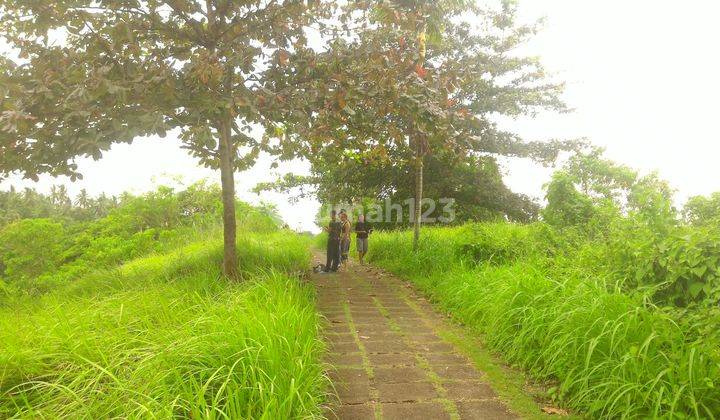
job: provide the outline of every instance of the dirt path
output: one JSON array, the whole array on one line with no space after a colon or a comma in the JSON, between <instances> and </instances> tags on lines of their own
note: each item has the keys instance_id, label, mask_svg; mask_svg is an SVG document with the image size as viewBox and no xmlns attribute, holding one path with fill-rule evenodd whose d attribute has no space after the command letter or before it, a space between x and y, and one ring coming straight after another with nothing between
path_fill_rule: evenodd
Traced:
<instances>
[{"instance_id":1,"label":"dirt path","mask_svg":"<svg viewBox=\"0 0 720 420\"><path fill-rule=\"evenodd\" d=\"M312 279L317 288L319 309L329 321L327 340L330 346L329 363L336 368L329 372L337 393L336 400L327 414L328 418L351 419L499 419L516 418L496 396L484 379L484 375L450 343L443 341L437 333L448 322L435 312L429 303L414 292L408 284L378 269L351 264L348 271L334 274L315 274ZM318 254L315 258L319 263L324 257Z\"/></svg>"}]
</instances>

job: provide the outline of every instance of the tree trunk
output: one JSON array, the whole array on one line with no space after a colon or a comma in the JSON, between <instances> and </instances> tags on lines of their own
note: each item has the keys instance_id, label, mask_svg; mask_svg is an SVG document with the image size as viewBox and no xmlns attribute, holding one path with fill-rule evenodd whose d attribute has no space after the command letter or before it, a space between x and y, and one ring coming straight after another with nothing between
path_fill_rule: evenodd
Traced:
<instances>
[{"instance_id":1,"label":"tree trunk","mask_svg":"<svg viewBox=\"0 0 720 420\"><path fill-rule=\"evenodd\" d=\"M415 184L414 227L413 246L413 250L416 251L419 249L419 242L422 213L423 178L423 168L424 164L422 155L418 150L418 155L416 156L415 175Z\"/></svg>"},{"instance_id":2,"label":"tree trunk","mask_svg":"<svg viewBox=\"0 0 720 420\"><path fill-rule=\"evenodd\" d=\"M413 250L416 251L419 249L419 242L422 213L423 177L423 159L425 152L425 139L418 136L415 140L415 157L416 161L415 176L415 208L413 246ZM417 31L418 53L417 66L424 67L426 55L426 24L423 20Z\"/></svg>"},{"instance_id":3,"label":"tree trunk","mask_svg":"<svg viewBox=\"0 0 720 420\"><path fill-rule=\"evenodd\" d=\"M229 114L220 124L219 131L220 137L219 150L221 177L223 210L223 230L224 246L223 273L230 278L236 278L238 274L238 263L236 245L236 222L235 199L234 170L234 149L232 145L231 132L231 122Z\"/></svg>"}]
</instances>

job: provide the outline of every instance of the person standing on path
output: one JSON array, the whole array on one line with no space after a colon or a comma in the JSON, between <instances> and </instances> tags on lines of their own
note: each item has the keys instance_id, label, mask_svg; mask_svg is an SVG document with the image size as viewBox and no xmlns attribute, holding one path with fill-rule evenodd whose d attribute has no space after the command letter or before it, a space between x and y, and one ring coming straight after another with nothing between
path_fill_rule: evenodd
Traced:
<instances>
[{"instance_id":1,"label":"person standing on path","mask_svg":"<svg viewBox=\"0 0 720 420\"><path fill-rule=\"evenodd\" d=\"M350 246L350 235L352 227L351 223L346 212L343 209L340 213L340 220L342 225L341 236L341 262L344 267L348 259L349 250Z\"/></svg>"},{"instance_id":2,"label":"person standing on path","mask_svg":"<svg viewBox=\"0 0 720 420\"><path fill-rule=\"evenodd\" d=\"M358 215L358 220L355 225L356 239L356 246L357 248L359 261L361 265L364 265L364 257L368 251L368 247L369 235L372 231L372 228L369 223L365 221L365 218L363 214Z\"/></svg>"},{"instance_id":3,"label":"person standing on path","mask_svg":"<svg viewBox=\"0 0 720 420\"><path fill-rule=\"evenodd\" d=\"M329 224L324 230L328 233L327 252L327 258L324 272L337 272L340 261L340 248L341 244L340 241L342 233L342 225L337 219L337 214L335 210L331 210L331 220Z\"/></svg>"}]
</instances>

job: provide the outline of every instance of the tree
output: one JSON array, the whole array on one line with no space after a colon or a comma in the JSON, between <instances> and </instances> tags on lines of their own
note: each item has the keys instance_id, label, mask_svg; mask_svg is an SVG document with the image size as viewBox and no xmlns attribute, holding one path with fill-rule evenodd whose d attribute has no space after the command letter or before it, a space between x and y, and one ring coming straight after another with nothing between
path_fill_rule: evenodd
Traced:
<instances>
[{"instance_id":1,"label":"tree","mask_svg":"<svg viewBox=\"0 0 720 420\"><path fill-rule=\"evenodd\" d=\"M78 195L75 200L75 205L79 207L82 210L88 210L91 204L91 199L86 189L83 188Z\"/></svg>"},{"instance_id":2,"label":"tree","mask_svg":"<svg viewBox=\"0 0 720 420\"><path fill-rule=\"evenodd\" d=\"M323 203L366 203L379 204L382 208L386 199L392 203L401 203L414 194L415 184L413 174L415 168L412 162L390 156L384 160L355 159L343 159L346 155L338 156L333 152L313 160L310 174L306 176L288 174L272 182L257 184L256 192L271 190L292 194L293 199L303 198L311 196L316 197ZM424 190L427 197L453 199L454 222L505 219L520 222L526 222L536 219L539 211L539 205L526 196L513 192L504 184L498 163L493 156L459 156L449 153L435 153L424 157ZM440 221L445 209L445 202L436 201L434 208L425 208L425 215L431 220ZM375 223L376 229L385 226L392 228L398 227L395 218L384 223ZM402 223L408 220L412 221L414 215L403 212Z\"/></svg>"},{"instance_id":3,"label":"tree","mask_svg":"<svg viewBox=\"0 0 720 420\"><path fill-rule=\"evenodd\" d=\"M655 232L665 234L668 228L677 223L677 212L672 203L674 191L667 182L659 178L655 172L641 177L635 170L602 157L603 149L591 147L571 156L563 168L554 174L551 181L545 186L548 205L543 209L542 216L550 224L561 227L586 225L591 219L605 219L600 223L603 229L609 221L623 215L631 215L636 217Z\"/></svg>"},{"instance_id":4,"label":"tree","mask_svg":"<svg viewBox=\"0 0 720 420\"><path fill-rule=\"evenodd\" d=\"M499 128L493 120L495 115L515 116L531 114L540 109L566 110L558 98L563 86L548 81L537 59L516 56L510 53L534 30L530 27L515 25L513 8L506 4L500 11L484 10L468 1L393 0L350 3L351 11L344 14L351 35L339 34L329 43L328 51L315 55L303 53L316 63L315 72L325 72L328 82L315 88L308 88L303 100L312 104L315 111L309 127L302 126L304 119L288 119L282 129L288 135L301 136L306 142L288 142L294 153L278 151L280 155L293 156L299 152L314 163L334 153L339 164L352 165L354 161L390 161L401 166L413 168L414 200L415 245L419 234L424 177L423 170L427 155L444 153L459 156L518 156L551 162L559 149L570 144L530 142ZM293 79L291 74L279 80ZM297 85L303 82L296 76Z\"/></svg>"},{"instance_id":5,"label":"tree","mask_svg":"<svg viewBox=\"0 0 720 420\"><path fill-rule=\"evenodd\" d=\"M37 179L38 174L69 175L72 180L80 177L75 157L98 158L116 142L131 142L139 136L164 135L171 129L179 129L183 146L204 165L220 169L224 212L224 273L234 277L237 272L234 172L252 166L262 145L248 134L252 124L271 124L268 118L283 101L283 97L265 87L265 74L277 65L296 72L303 63L289 62L290 53L306 44L305 27L333 9L321 1L273 0L232 1L228 0L70 0L58 2L0 0L0 32L18 54L20 60L0 59L0 175L18 171L27 177Z\"/></svg>"},{"instance_id":6,"label":"tree","mask_svg":"<svg viewBox=\"0 0 720 420\"><path fill-rule=\"evenodd\" d=\"M683 214L686 221L695 226L716 224L717 225L720 220L720 192L714 192L709 197L699 196L694 196L689 198L683 209Z\"/></svg>"}]
</instances>

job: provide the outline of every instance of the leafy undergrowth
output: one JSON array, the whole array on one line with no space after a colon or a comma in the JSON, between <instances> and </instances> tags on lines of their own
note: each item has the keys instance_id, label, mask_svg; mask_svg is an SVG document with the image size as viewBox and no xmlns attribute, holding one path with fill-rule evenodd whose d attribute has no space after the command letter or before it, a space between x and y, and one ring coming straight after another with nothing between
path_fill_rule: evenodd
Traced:
<instances>
[{"instance_id":1,"label":"leafy undergrowth","mask_svg":"<svg viewBox=\"0 0 720 420\"><path fill-rule=\"evenodd\" d=\"M527 370L536 378L553 380L559 385L550 390L550 397L594 417L616 418L620 417L715 418L720 411L720 359L718 339L698 332L692 325L683 324L676 311L651 303L652 291L622 289L600 262L590 268L587 249L598 249L598 244L572 245L558 244L559 238L544 224L522 225L489 223L450 228L429 228L424 230L420 250L413 253L411 232L379 232L374 235L370 257L372 262L411 280L440 305L461 321L481 333L489 346L503 355L505 359Z\"/></svg>"},{"instance_id":2,"label":"leafy undergrowth","mask_svg":"<svg viewBox=\"0 0 720 420\"><path fill-rule=\"evenodd\" d=\"M220 277L221 243L216 239L200 240L171 250L131 260L118 267L93 271L71 282L60 282L43 295L12 293L0 308L0 417L77 417L100 418L120 417L265 418L303 418L318 415L326 383L319 360L324 347L318 335L319 319L314 309L312 292L292 274L309 266L308 241L287 231L264 232L240 232L238 246L245 282L230 282Z\"/></svg>"}]
</instances>

